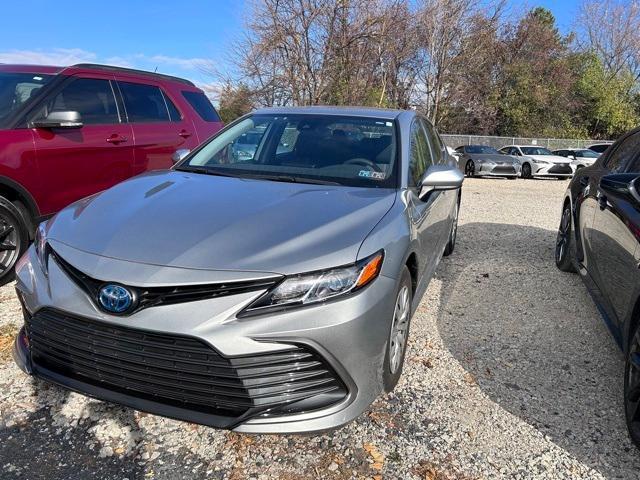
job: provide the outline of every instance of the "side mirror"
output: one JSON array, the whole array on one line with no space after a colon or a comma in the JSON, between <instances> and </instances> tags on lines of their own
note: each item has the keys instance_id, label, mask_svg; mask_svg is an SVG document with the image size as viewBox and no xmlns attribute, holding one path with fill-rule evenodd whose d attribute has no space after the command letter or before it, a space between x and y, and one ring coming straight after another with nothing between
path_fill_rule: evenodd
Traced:
<instances>
[{"instance_id":1,"label":"side mirror","mask_svg":"<svg viewBox=\"0 0 640 480\"><path fill-rule=\"evenodd\" d=\"M53 128L70 129L81 128L83 125L80 113L76 111L59 111L55 112L51 112L46 118L36 120L32 122L34 127L38 128L55 129Z\"/></svg>"},{"instance_id":2,"label":"side mirror","mask_svg":"<svg viewBox=\"0 0 640 480\"><path fill-rule=\"evenodd\" d=\"M616 195L629 196L633 198L636 202L640 203L640 193L637 188L640 188L640 175L637 173L624 173L620 174L611 174L602 177L600 181L600 189L610 194Z\"/></svg>"},{"instance_id":3,"label":"side mirror","mask_svg":"<svg viewBox=\"0 0 640 480\"><path fill-rule=\"evenodd\" d=\"M421 183L421 187L419 197L422 198L432 191L437 191L454 190L461 187L464 179L464 175L458 168L444 165L433 165L428 168L424 177Z\"/></svg>"},{"instance_id":4,"label":"side mirror","mask_svg":"<svg viewBox=\"0 0 640 480\"><path fill-rule=\"evenodd\" d=\"M171 158L173 163L175 164L181 161L190 153L190 149L177 149L173 154Z\"/></svg>"}]
</instances>

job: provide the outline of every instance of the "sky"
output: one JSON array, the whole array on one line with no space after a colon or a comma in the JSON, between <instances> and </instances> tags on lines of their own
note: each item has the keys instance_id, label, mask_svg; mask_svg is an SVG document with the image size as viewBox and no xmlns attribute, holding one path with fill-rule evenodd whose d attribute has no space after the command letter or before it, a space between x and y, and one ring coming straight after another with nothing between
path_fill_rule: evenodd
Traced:
<instances>
[{"instance_id":1,"label":"sky","mask_svg":"<svg viewBox=\"0 0 640 480\"><path fill-rule=\"evenodd\" d=\"M47 0L2 1L3 26L0 30L0 63L26 63L62 65L84 62L104 63L156 71L190 79L205 88L215 86L214 78L203 71L213 67L225 72L229 63L229 48L233 40L242 34L244 17L247 6L246 0L111 0L107 1ZM529 0L525 2L507 0L510 15L516 16L527 9L540 5L550 9L556 17L561 31L568 32L573 26L579 0Z\"/></svg>"}]
</instances>

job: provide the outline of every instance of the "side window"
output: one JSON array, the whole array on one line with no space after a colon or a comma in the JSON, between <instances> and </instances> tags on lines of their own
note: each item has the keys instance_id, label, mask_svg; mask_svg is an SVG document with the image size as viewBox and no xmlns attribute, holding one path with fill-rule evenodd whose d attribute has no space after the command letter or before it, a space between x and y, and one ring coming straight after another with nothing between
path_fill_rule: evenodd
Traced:
<instances>
[{"instance_id":1,"label":"side window","mask_svg":"<svg viewBox=\"0 0 640 480\"><path fill-rule=\"evenodd\" d=\"M170 120L173 122L177 122L182 120L182 116L176 106L166 94L163 94L164 100L165 98L166 105L169 111Z\"/></svg>"},{"instance_id":2,"label":"side window","mask_svg":"<svg viewBox=\"0 0 640 480\"><path fill-rule=\"evenodd\" d=\"M203 120L209 122L221 122L220 117L211 103L204 93L191 91L183 91L182 95Z\"/></svg>"},{"instance_id":3,"label":"side window","mask_svg":"<svg viewBox=\"0 0 640 480\"><path fill-rule=\"evenodd\" d=\"M605 168L614 173L623 172L625 168L640 152L640 132L637 132L624 139L610 155L606 160Z\"/></svg>"},{"instance_id":4,"label":"side window","mask_svg":"<svg viewBox=\"0 0 640 480\"><path fill-rule=\"evenodd\" d=\"M118 82L123 98L129 122L135 123L160 122L167 122L170 120L169 113L165 99L159 87L150 85L125 82Z\"/></svg>"},{"instance_id":5,"label":"side window","mask_svg":"<svg viewBox=\"0 0 640 480\"><path fill-rule=\"evenodd\" d=\"M432 163L436 163L440 164L445 162L445 157L443 154L443 146L437 133L431 123L423 119L419 119L428 137L429 143L431 147L432 153Z\"/></svg>"},{"instance_id":6,"label":"side window","mask_svg":"<svg viewBox=\"0 0 640 480\"><path fill-rule=\"evenodd\" d=\"M409 177L408 182L410 187L417 187L420 183L427 169L432 163L431 153L426 134L419 121L415 120L411 126L411 135Z\"/></svg>"},{"instance_id":7,"label":"side window","mask_svg":"<svg viewBox=\"0 0 640 480\"><path fill-rule=\"evenodd\" d=\"M462 146L460 146L456 148L455 151L460 153L464 153L464 147Z\"/></svg>"},{"instance_id":8,"label":"side window","mask_svg":"<svg viewBox=\"0 0 640 480\"><path fill-rule=\"evenodd\" d=\"M65 86L56 94L46 100L44 105L33 118L43 118L53 112L64 111L75 111L81 114L81 121L85 124L115 124L120 122L114 94L110 81L106 80L85 78L78 78Z\"/></svg>"}]
</instances>

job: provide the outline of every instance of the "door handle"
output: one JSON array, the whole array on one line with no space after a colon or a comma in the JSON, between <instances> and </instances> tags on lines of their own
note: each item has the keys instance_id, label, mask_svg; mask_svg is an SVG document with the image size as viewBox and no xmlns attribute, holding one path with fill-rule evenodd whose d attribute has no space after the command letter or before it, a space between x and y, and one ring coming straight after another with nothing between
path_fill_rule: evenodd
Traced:
<instances>
[{"instance_id":1,"label":"door handle","mask_svg":"<svg viewBox=\"0 0 640 480\"><path fill-rule=\"evenodd\" d=\"M106 142L110 143L115 144L123 143L128 141L128 138L117 134L115 134L106 139Z\"/></svg>"},{"instance_id":2,"label":"door handle","mask_svg":"<svg viewBox=\"0 0 640 480\"><path fill-rule=\"evenodd\" d=\"M183 129L177 134L183 138L187 138L191 136L192 134L186 130Z\"/></svg>"}]
</instances>

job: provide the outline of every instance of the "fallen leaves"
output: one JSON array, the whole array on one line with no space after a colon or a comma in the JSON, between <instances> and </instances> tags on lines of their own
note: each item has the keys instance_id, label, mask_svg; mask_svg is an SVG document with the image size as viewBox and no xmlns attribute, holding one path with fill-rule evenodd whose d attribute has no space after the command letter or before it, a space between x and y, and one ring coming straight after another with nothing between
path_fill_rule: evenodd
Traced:
<instances>
[{"instance_id":1,"label":"fallen leaves","mask_svg":"<svg viewBox=\"0 0 640 480\"><path fill-rule=\"evenodd\" d=\"M19 330L17 326L13 324L0 326L0 362L7 361L11 356L11 352L15 337Z\"/></svg>"},{"instance_id":2,"label":"fallen leaves","mask_svg":"<svg viewBox=\"0 0 640 480\"><path fill-rule=\"evenodd\" d=\"M369 454L373 461L372 468L379 471L382 471L384 464L384 455L379 451L375 445L366 442L363 446L364 450Z\"/></svg>"}]
</instances>

